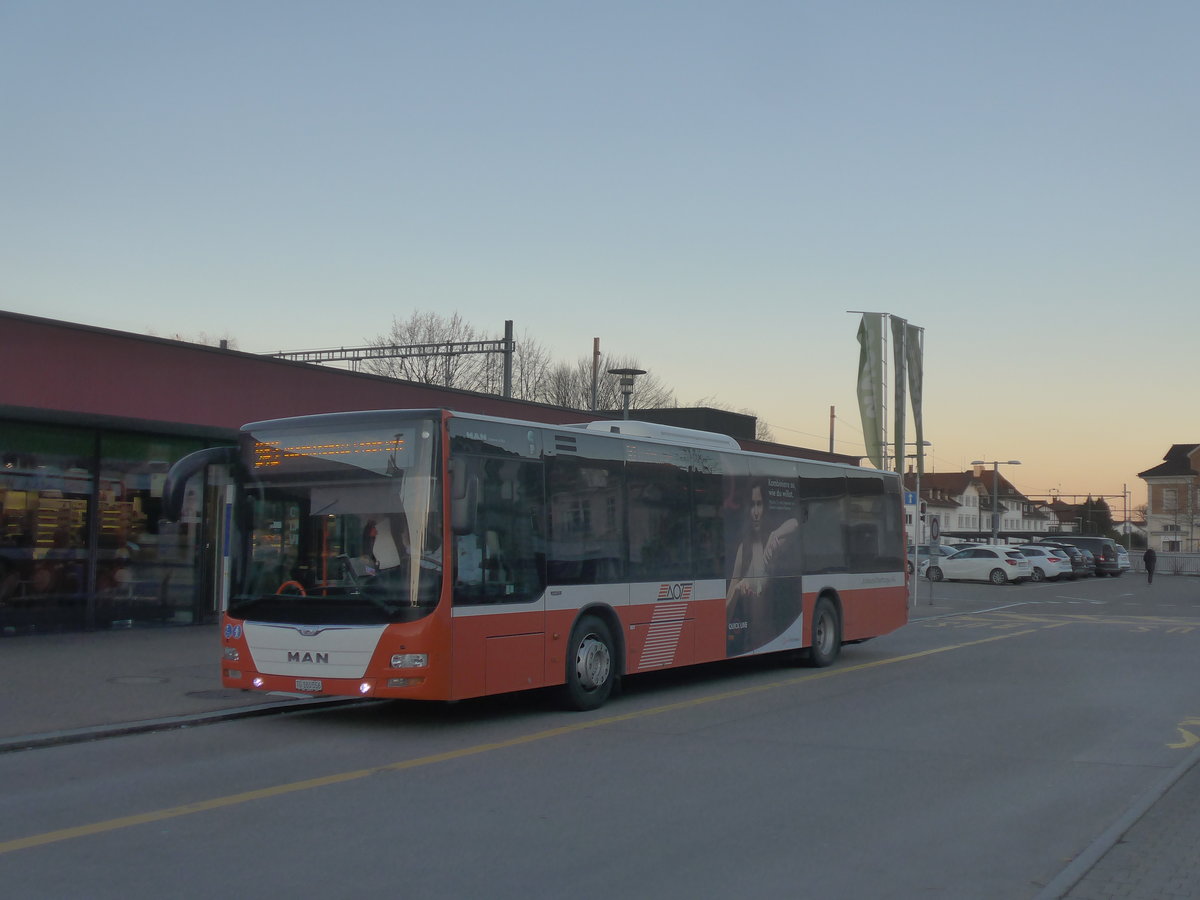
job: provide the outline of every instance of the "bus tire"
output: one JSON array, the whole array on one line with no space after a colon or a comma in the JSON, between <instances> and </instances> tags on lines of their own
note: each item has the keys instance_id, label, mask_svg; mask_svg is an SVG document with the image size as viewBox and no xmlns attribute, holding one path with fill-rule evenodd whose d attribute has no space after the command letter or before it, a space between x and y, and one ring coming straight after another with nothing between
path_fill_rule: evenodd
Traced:
<instances>
[{"instance_id":1,"label":"bus tire","mask_svg":"<svg viewBox=\"0 0 1200 900\"><path fill-rule=\"evenodd\" d=\"M811 623L811 644L808 656L808 662L811 667L827 667L835 661L839 653L841 645L841 624L837 609L833 602L828 597L819 597L814 606Z\"/></svg>"},{"instance_id":2,"label":"bus tire","mask_svg":"<svg viewBox=\"0 0 1200 900\"><path fill-rule=\"evenodd\" d=\"M599 617L586 615L577 622L571 633L566 662L566 680L562 693L565 704L569 709L582 711L595 709L604 704L612 692L617 678L617 654L609 626Z\"/></svg>"}]
</instances>

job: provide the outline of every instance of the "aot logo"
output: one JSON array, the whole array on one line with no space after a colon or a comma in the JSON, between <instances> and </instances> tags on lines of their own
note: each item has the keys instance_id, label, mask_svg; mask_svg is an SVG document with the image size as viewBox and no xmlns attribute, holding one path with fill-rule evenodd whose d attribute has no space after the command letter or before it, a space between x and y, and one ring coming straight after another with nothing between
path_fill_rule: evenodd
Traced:
<instances>
[{"instance_id":1,"label":"aot logo","mask_svg":"<svg viewBox=\"0 0 1200 900\"><path fill-rule=\"evenodd\" d=\"M329 664L329 654L320 652L316 653L305 651L301 652L297 651L288 651L287 660L290 663L304 663L325 664Z\"/></svg>"},{"instance_id":2,"label":"aot logo","mask_svg":"<svg viewBox=\"0 0 1200 900\"><path fill-rule=\"evenodd\" d=\"M693 583L661 584L656 600L690 600L693 592Z\"/></svg>"}]
</instances>

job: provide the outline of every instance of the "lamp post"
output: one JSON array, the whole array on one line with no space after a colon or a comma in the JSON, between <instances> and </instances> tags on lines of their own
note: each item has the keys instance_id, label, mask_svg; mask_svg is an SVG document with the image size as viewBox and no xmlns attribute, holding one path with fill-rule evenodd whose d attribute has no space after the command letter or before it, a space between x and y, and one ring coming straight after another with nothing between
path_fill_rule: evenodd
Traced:
<instances>
[{"instance_id":1,"label":"lamp post","mask_svg":"<svg viewBox=\"0 0 1200 900\"><path fill-rule=\"evenodd\" d=\"M1021 465L1020 461L1016 460L1000 461L994 461L973 460L971 466L984 465L992 465L993 469L992 502L992 544L998 543L999 518L999 502L998 497L999 491L998 466L1002 464L1007 465Z\"/></svg>"},{"instance_id":2,"label":"lamp post","mask_svg":"<svg viewBox=\"0 0 1200 900\"><path fill-rule=\"evenodd\" d=\"M607 373L619 376L619 382L623 399L623 418L628 421L630 400L636 377L646 374L646 370L634 368L612 368Z\"/></svg>"}]
</instances>

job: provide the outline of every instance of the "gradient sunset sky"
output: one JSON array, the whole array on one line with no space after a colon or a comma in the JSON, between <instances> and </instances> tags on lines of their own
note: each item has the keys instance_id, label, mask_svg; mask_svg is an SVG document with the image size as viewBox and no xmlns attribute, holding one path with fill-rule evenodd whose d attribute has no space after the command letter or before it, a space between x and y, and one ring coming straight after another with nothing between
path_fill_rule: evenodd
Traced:
<instances>
[{"instance_id":1,"label":"gradient sunset sky","mask_svg":"<svg viewBox=\"0 0 1200 900\"><path fill-rule=\"evenodd\" d=\"M934 471L964 470L972 459L1022 460L1003 474L1026 494L1146 494L1137 472L1156 465L1172 443L1200 442L1194 387L1200 265L1197 190L1200 4L1181 2L600 2L156 2L8 0L0 8L3 215L0 219L0 309L141 333L232 338L244 352L364 345L416 310L455 314L498 336L507 318L565 362L588 356L596 336L607 353L635 358L689 403L706 399L759 414L781 442L827 448L831 405L836 409L835 450L863 454L856 398L858 309L892 313L925 328L925 420Z\"/></svg>"}]
</instances>

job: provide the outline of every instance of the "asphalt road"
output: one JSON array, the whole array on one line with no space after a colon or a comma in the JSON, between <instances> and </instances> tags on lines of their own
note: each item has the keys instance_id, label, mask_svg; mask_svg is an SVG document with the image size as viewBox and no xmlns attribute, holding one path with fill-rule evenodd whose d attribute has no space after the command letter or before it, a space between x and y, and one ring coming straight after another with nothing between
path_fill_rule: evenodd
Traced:
<instances>
[{"instance_id":1,"label":"asphalt road","mask_svg":"<svg viewBox=\"0 0 1200 900\"><path fill-rule=\"evenodd\" d=\"M0 755L0 878L13 897L242 896L265 892L291 897L708 897L746 895L839 898L1032 898L1185 754L1196 717L1200 648L1200 581L1163 578L1153 585L1130 577L1021 586L922 584L909 627L844 651L835 667L811 671L763 661L715 665L632 680L622 695L595 713L563 713L537 693L449 705L382 703L227 723Z\"/></svg>"}]
</instances>

